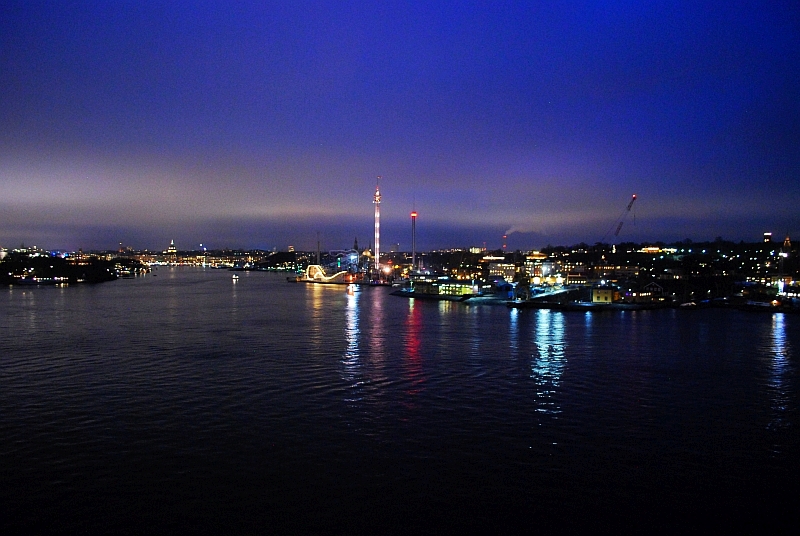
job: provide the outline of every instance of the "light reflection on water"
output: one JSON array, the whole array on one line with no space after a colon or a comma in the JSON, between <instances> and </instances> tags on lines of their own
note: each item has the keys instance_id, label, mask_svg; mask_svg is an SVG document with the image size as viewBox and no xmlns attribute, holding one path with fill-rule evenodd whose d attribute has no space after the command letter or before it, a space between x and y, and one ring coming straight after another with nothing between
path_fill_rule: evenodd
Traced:
<instances>
[{"instance_id":1,"label":"light reflection on water","mask_svg":"<svg viewBox=\"0 0 800 536\"><path fill-rule=\"evenodd\" d=\"M420 394L424 387L423 362L421 351L421 345L420 332L423 327L422 322L422 315L419 307L415 305L414 299L408 299L408 313L406 317L405 330L405 371L407 386L405 393L412 396Z\"/></svg>"},{"instance_id":2,"label":"light reflection on water","mask_svg":"<svg viewBox=\"0 0 800 536\"><path fill-rule=\"evenodd\" d=\"M358 402L363 396L359 389L363 383L360 373L362 365L360 359L360 337L359 316L360 312L359 303L362 292L353 292L347 294L346 300L344 333L346 345L342 360L343 370L342 378L349 387L345 393L345 401L350 402Z\"/></svg>"},{"instance_id":3,"label":"light reflection on water","mask_svg":"<svg viewBox=\"0 0 800 536\"><path fill-rule=\"evenodd\" d=\"M370 312L369 317L364 319L368 326L366 334L369 340L371 353L370 358L371 362L382 367L386 358L387 344L387 340L390 335L385 316L384 305L384 295L382 287L366 289L364 292L368 292L368 297L370 301Z\"/></svg>"},{"instance_id":4,"label":"light reflection on water","mask_svg":"<svg viewBox=\"0 0 800 536\"><path fill-rule=\"evenodd\" d=\"M325 302L324 297L324 293L329 290L328 285L304 284L308 289L311 295L310 304L310 308L311 312L310 317L311 322L310 339L315 349L320 349L324 347L326 343L324 335L323 322L325 317L324 312Z\"/></svg>"},{"instance_id":5,"label":"light reflection on water","mask_svg":"<svg viewBox=\"0 0 800 536\"><path fill-rule=\"evenodd\" d=\"M519 319L520 311L516 308L511 308L509 312L509 345L512 359L515 359L519 357Z\"/></svg>"},{"instance_id":6,"label":"light reflection on water","mask_svg":"<svg viewBox=\"0 0 800 536\"><path fill-rule=\"evenodd\" d=\"M119 516L108 496L158 497L168 506L122 512L134 524L141 516L155 523L174 514L195 521L198 506L210 509L209 518L230 522L231 495L249 502L236 513L262 512L265 520L318 515L314 526L279 526L277 532L359 532L335 524L397 504L396 520L410 510L427 508L435 495L438 510L459 519L465 505L503 504L510 515L535 514L582 496L626 507L632 487L659 502L664 496L680 506L714 493L716 497L742 482L756 482L774 467L773 482L797 482L781 476L798 455L797 367L798 317L791 315L749 315L729 310L578 313L508 309L391 297L385 288L362 289L349 296L342 286L287 284L284 277L252 272L232 285L229 271L161 270L161 276L83 287L0 290L0 323L10 336L0 338L0 459L4 460L5 500L33 513L43 504L82 521L102 510ZM168 499L189 493L204 497L187 506ZM28 498L14 492L30 482L40 482Z\"/></svg>"},{"instance_id":7,"label":"light reflection on water","mask_svg":"<svg viewBox=\"0 0 800 536\"><path fill-rule=\"evenodd\" d=\"M36 289L21 289L12 287L11 286L8 291L11 296L19 299L19 308L22 310L28 329L33 330L37 329L38 325L38 312L36 306Z\"/></svg>"},{"instance_id":8,"label":"light reflection on water","mask_svg":"<svg viewBox=\"0 0 800 536\"><path fill-rule=\"evenodd\" d=\"M438 309L441 315L445 315L452 311L454 307L454 302L447 300L443 300L438 302Z\"/></svg>"},{"instance_id":9,"label":"light reflection on water","mask_svg":"<svg viewBox=\"0 0 800 536\"><path fill-rule=\"evenodd\" d=\"M776 430L790 426L787 416L793 409L792 387L789 379L791 370L791 349L787 339L785 313L773 313L770 334L770 357L769 361L770 371L768 382L772 414L771 420L768 424L768 429Z\"/></svg>"},{"instance_id":10,"label":"light reflection on water","mask_svg":"<svg viewBox=\"0 0 800 536\"><path fill-rule=\"evenodd\" d=\"M537 411L554 415L561 413L561 409L556 396L567 361L564 323L564 314L558 311L546 310L539 310L537 317L535 337L536 351L531 362L531 377L537 385Z\"/></svg>"}]
</instances>

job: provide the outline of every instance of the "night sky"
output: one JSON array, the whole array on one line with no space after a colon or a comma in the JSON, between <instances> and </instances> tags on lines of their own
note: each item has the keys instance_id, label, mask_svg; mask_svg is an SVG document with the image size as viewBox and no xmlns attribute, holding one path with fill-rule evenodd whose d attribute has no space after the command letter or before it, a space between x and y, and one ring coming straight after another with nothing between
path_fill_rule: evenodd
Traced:
<instances>
[{"instance_id":1,"label":"night sky","mask_svg":"<svg viewBox=\"0 0 800 536\"><path fill-rule=\"evenodd\" d=\"M0 246L37 245L52 249L165 248L173 238L179 249L241 247L315 249L318 232L325 250L371 243L375 176L382 175L382 251L395 242L410 250L410 211L416 207L419 248L501 246L505 231L509 249L600 242L732 239L756 242L764 231L800 234L800 9L796 1L738 2L307 2L5 1L0 5ZM618 237L606 236L634 193L639 196Z\"/></svg>"}]
</instances>

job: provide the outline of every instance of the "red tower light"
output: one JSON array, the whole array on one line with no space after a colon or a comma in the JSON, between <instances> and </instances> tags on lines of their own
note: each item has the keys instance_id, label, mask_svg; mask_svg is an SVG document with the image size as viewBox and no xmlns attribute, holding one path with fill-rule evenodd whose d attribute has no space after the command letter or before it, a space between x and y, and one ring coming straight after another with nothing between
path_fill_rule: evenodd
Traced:
<instances>
[{"instance_id":1,"label":"red tower light","mask_svg":"<svg viewBox=\"0 0 800 536\"><path fill-rule=\"evenodd\" d=\"M411 264L410 273L413 272L416 267L416 229L415 229L417 213L414 209L411 213L412 235L412 257Z\"/></svg>"}]
</instances>

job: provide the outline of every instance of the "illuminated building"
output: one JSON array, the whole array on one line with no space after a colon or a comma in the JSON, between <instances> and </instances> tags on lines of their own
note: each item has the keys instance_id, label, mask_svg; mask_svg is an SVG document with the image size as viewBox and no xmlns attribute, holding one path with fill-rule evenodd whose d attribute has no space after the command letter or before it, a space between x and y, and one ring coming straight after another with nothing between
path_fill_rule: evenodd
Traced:
<instances>
[{"instance_id":1,"label":"illuminated building","mask_svg":"<svg viewBox=\"0 0 800 536\"><path fill-rule=\"evenodd\" d=\"M614 287L606 285L594 287L592 290L592 303L610 303L619 301L620 296L618 291Z\"/></svg>"},{"instance_id":2,"label":"illuminated building","mask_svg":"<svg viewBox=\"0 0 800 536\"><path fill-rule=\"evenodd\" d=\"M162 252L164 256L164 262L168 264L177 264L178 260L177 253L177 249L174 243L174 240L172 240L168 248Z\"/></svg>"},{"instance_id":3,"label":"illuminated building","mask_svg":"<svg viewBox=\"0 0 800 536\"><path fill-rule=\"evenodd\" d=\"M517 269L513 263L497 262L490 262L488 265L488 272L490 276L503 277L507 281L513 281Z\"/></svg>"},{"instance_id":4,"label":"illuminated building","mask_svg":"<svg viewBox=\"0 0 800 536\"><path fill-rule=\"evenodd\" d=\"M586 274L582 271L578 271L574 272L567 272L566 283L569 285L584 285L588 284L588 280Z\"/></svg>"}]
</instances>

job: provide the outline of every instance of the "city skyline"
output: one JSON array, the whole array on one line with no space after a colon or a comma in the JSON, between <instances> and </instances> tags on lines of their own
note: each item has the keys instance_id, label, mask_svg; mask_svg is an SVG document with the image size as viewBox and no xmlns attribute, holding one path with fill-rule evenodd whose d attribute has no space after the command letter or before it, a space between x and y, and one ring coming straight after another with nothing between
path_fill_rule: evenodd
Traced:
<instances>
[{"instance_id":1,"label":"city skyline","mask_svg":"<svg viewBox=\"0 0 800 536\"><path fill-rule=\"evenodd\" d=\"M646 5L586 2L551 5L464 6L408 2L386 7L357 3L342 7L324 2L208 4L188 8L150 3L131 5L10 2L1 9L2 57L0 128L0 246L11 248L23 243L68 249L113 249L120 241L137 249L159 249L173 239L187 246L315 249L318 236L332 250L372 236L374 178L381 174L381 242L411 250L411 210L418 212L417 246L420 250L477 246L498 249L505 233L509 250L601 241L633 193L639 197L616 242L734 239L755 242L763 231L796 234L800 201L800 104L798 6L786 3L658 3Z\"/></svg>"}]
</instances>

